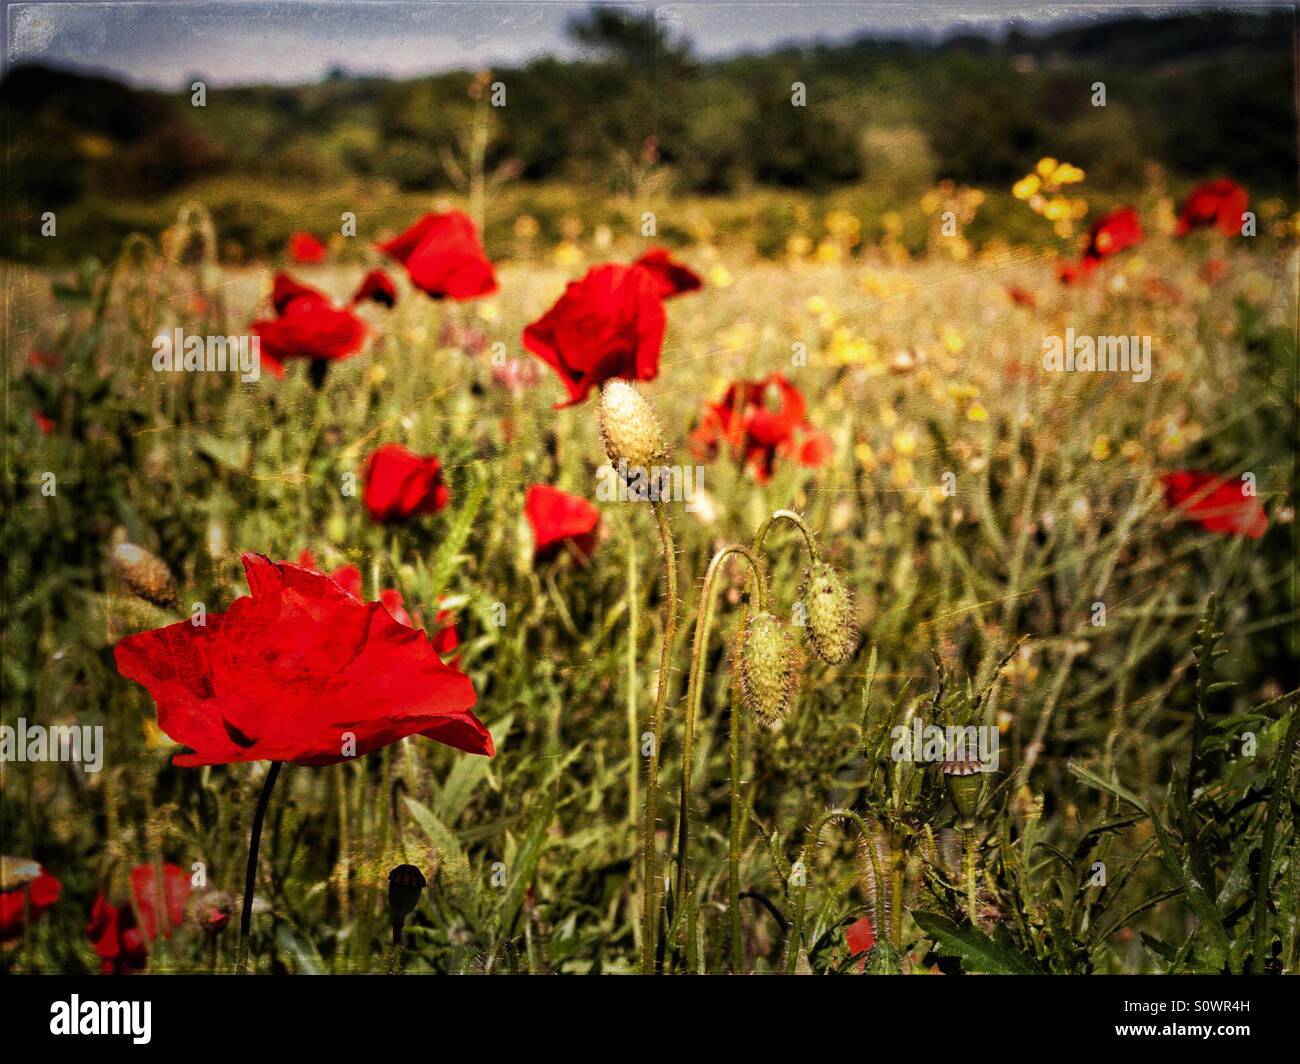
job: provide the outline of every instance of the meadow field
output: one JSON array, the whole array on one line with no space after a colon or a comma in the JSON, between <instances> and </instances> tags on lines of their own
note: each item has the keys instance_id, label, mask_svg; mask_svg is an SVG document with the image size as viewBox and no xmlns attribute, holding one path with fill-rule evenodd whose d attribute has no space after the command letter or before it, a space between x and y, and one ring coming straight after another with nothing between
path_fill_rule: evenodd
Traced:
<instances>
[{"instance_id":1,"label":"meadow field","mask_svg":"<svg viewBox=\"0 0 1300 1064\"><path fill-rule=\"evenodd\" d=\"M775 192L679 196L647 172L593 221L579 192L490 185L480 157L469 188L380 196L354 217L304 201L297 236L265 255L230 256L202 186L180 197L168 225L71 264L7 261L5 303L3 966L13 973L1295 973L1300 967L1300 723L1296 601L1297 204L1269 194L1238 201L1216 171L1171 183L1152 165L1138 186L1109 192L1067 162L1030 153L1014 185L931 181L866 212L850 185L828 200ZM258 371L159 368L160 337L261 338ZM1109 370L1051 364L1053 337L1132 338L1133 364ZM670 470L668 497L640 498L617 464ZM1046 196L1101 196L1061 225ZM58 728L77 728L81 757L57 756ZM978 221L989 196L1014 226ZM776 236L760 221L791 204Z\"/></svg>"}]
</instances>

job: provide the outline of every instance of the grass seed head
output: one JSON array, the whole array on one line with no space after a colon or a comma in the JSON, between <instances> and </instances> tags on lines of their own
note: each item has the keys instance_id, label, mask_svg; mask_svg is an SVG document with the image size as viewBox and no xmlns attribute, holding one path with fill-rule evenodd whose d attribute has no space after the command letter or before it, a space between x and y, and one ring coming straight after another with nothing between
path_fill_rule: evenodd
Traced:
<instances>
[{"instance_id":1,"label":"grass seed head","mask_svg":"<svg viewBox=\"0 0 1300 1064\"><path fill-rule=\"evenodd\" d=\"M742 637L739 669L742 700L745 707L764 723L769 725L781 719L789 707L796 685L797 649L788 627L770 613L764 612L751 616Z\"/></svg>"},{"instance_id":2,"label":"grass seed head","mask_svg":"<svg viewBox=\"0 0 1300 1064\"><path fill-rule=\"evenodd\" d=\"M614 379L605 383L601 391L599 406L600 431L606 453L611 463L616 465L622 460L629 466L648 469L667 453L661 426L652 405L634 386L622 380Z\"/></svg>"},{"instance_id":3,"label":"grass seed head","mask_svg":"<svg viewBox=\"0 0 1300 1064\"><path fill-rule=\"evenodd\" d=\"M821 659L832 665L842 663L852 654L857 642L857 632L854 624L851 594L836 571L829 564L820 561L807 571L802 596L807 613L807 625L809 638L814 650Z\"/></svg>"}]
</instances>

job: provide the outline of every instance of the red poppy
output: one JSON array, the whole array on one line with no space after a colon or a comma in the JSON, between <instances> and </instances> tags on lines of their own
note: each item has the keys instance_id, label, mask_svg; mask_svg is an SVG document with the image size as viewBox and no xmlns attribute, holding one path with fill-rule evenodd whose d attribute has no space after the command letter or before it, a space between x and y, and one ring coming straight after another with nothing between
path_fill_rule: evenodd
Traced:
<instances>
[{"instance_id":1,"label":"red poppy","mask_svg":"<svg viewBox=\"0 0 1300 1064\"><path fill-rule=\"evenodd\" d=\"M20 936L25 928L35 921L60 898L62 883L35 861L10 857L0 858L0 941L7 942Z\"/></svg>"},{"instance_id":2,"label":"red poppy","mask_svg":"<svg viewBox=\"0 0 1300 1064\"><path fill-rule=\"evenodd\" d=\"M55 429L55 423L50 417L39 411L33 411L33 418L34 422L42 434L47 436L52 435Z\"/></svg>"},{"instance_id":3,"label":"red poppy","mask_svg":"<svg viewBox=\"0 0 1300 1064\"><path fill-rule=\"evenodd\" d=\"M368 457L364 472L364 503L372 519L380 524L398 522L415 516L438 512L449 504L449 491L443 480L439 458L432 456L418 456L401 445L389 443L380 447Z\"/></svg>"},{"instance_id":4,"label":"red poppy","mask_svg":"<svg viewBox=\"0 0 1300 1064\"><path fill-rule=\"evenodd\" d=\"M179 927L185 919L185 909L191 890L190 877L180 866L169 863L163 866L163 890L159 891L157 874L153 865L140 865L132 868L129 875L133 904L113 905L102 892L95 899L86 932L101 963L103 974L121 974L129 970L140 970L146 966L150 943L160 936L170 939L173 928Z\"/></svg>"},{"instance_id":5,"label":"red poppy","mask_svg":"<svg viewBox=\"0 0 1300 1064\"><path fill-rule=\"evenodd\" d=\"M1086 278L1096 266L1098 260L1087 259L1086 257L1076 264L1065 260L1059 260L1056 268L1059 281L1066 285L1072 285Z\"/></svg>"},{"instance_id":6,"label":"red poppy","mask_svg":"<svg viewBox=\"0 0 1300 1064\"><path fill-rule=\"evenodd\" d=\"M658 297L664 299L702 289L703 283L699 275L685 265L671 258L665 249L656 248L647 252L634 261L633 266L647 270L656 278Z\"/></svg>"},{"instance_id":7,"label":"red poppy","mask_svg":"<svg viewBox=\"0 0 1300 1064\"><path fill-rule=\"evenodd\" d=\"M291 358L303 358L322 363L350 357L361 349L366 333L365 323L349 310L336 307L325 295L281 273L276 275L271 299L277 318L254 321L250 327L259 338L261 362L276 376L283 375L283 364Z\"/></svg>"},{"instance_id":8,"label":"red poppy","mask_svg":"<svg viewBox=\"0 0 1300 1064\"><path fill-rule=\"evenodd\" d=\"M1227 237L1240 235L1243 222L1243 216L1249 205L1249 195L1243 187L1230 179L1224 178L1198 186L1191 192L1181 208L1175 231L1177 236L1184 236L1197 228L1212 227Z\"/></svg>"},{"instance_id":9,"label":"red poppy","mask_svg":"<svg viewBox=\"0 0 1300 1064\"><path fill-rule=\"evenodd\" d=\"M450 611L439 609L435 617L435 631L430 640L434 649L443 660L455 668L459 668L460 657L455 653L461 643L454 613Z\"/></svg>"},{"instance_id":10,"label":"red poppy","mask_svg":"<svg viewBox=\"0 0 1300 1064\"><path fill-rule=\"evenodd\" d=\"M491 736L470 710L476 699L470 680L441 662L422 631L399 624L379 602L363 603L314 570L248 553L242 556L251 595L238 598L225 613L208 615L205 626L186 621L125 638L114 649L119 673L144 685L157 703L159 728L192 751L175 756L174 763L183 767L257 760L288 761L308 765L334 764L418 734L468 752L493 754Z\"/></svg>"},{"instance_id":11,"label":"red poppy","mask_svg":"<svg viewBox=\"0 0 1300 1064\"><path fill-rule=\"evenodd\" d=\"M592 389L615 377L648 381L655 378L665 329L665 316L659 292L661 282L647 270L615 264L593 267L580 281L570 283L552 308L524 329L523 345L557 371L569 393L569 402L557 404L558 408L583 401Z\"/></svg>"},{"instance_id":12,"label":"red poppy","mask_svg":"<svg viewBox=\"0 0 1300 1064\"><path fill-rule=\"evenodd\" d=\"M1239 478L1208 472L1183 470L1162 474L1166 506L1178 509L1208 532L1259 538L1267 531L1268 520L1258 496L1246 494L1245 483Z\"/></svg>"},{"instance_id":13,"label":"red poppy","mask_svg":"<svg viewBox=\"0 0 1300 1064\"><path fill-rule=\"evenodd\" d=\"M832 451L829 437L805 420L806 405L802 394L779 373L759 380L733 382L720 402L707 404L700 423L691 435L692 449L699 458L709 460L715 457L720 445L725 443L762 484L770 478L777 454L790 457L807 466L817 466L830 459Z\"/></svg>"},{"instance_id":14,"label":"red poppy","mask_svg":"<svg viewBox=\"0 0 1300 1064\"><path fill-rule=\"evenodd\" d=\"M862 916L845 930L847 944L850 952L850 957L868 953L874 946L876 940L872 923L868 916ZM856 963L857 971L863 971L867 959L865 955L859 957Z\"/></svg>"},{"instance_id":15,"label":"red poppy","mask_svg":"<svg viewBox=\"0 0 1300 1064\"><path fill-rule=\"evenodd\" d=\"M1087 242L1082 256L1085 263L1095 265L1121 251L1140 243L1143 236L1139 215L1136 209L1129 205L1111 212L1100 219L1089 230Z\"/></svg>"},{"instance_id":16,"label":"red poppy","mask_svg":"<svg viewBox=\"0 0 1300 1064\"><path fill-rule=\"evenodd\" d=\"M143 969L147 965L148 945L136 921L134 913L129 905L119 907L111 904L101 892L95 899L86 931L96 955L101 958L101 971L105 974L122 974Z\"/></svg>"},{"instance_id":17,"label":"red poppy","mask_svg":"<svg viewBox=\"0 0 1300 1064\"><path fill-rule=\"evenodd\" d=\"M1037 307L1037 300L1033 292L1019 285L1011 284L1006 286L1006 292L1012 303L1018 306L1029 308Z\"/></svg>"},{"instance_id":18,"label":"red poppy","mask_svg":"<svg viewBox=\"0 0 1300 1064\"><path fill-rule=\"evenodd\" d=\"M151 864L139 865L130 870L130 881L136 907L145 934L150 942L160 936L170 938L172 929L181 925L185 916L185 907L191 891L190 876L177 865L169 863L163 866L163 888L160 895L155 867ZM165 921L159 918L165 915Z\"/></svg>"},{"instance_id":19,"label":"red poppy","mask_svg":"<svg viewBox=\"0 0 1300 1064\"><path fill-rule=\"evenodd\" d=\"M367 301L373 302L391 309L397 303L397 292L394 283L387 273L381 269L374 269L366 274L351 301L355 304Z\"/></svg>"},{"instance_id":20,"label":"red poppy","mask_svg":"<svg viewBox=\"0 0 1300 1064\"><path fill-rule=\"evenodd\" d=\"M587 558L594 552L599 515L597 508L585 499L567 493L545 484L534 484L527 489L525 504L525 514L533 532L536 560L544 560L554 556L570 541L582 557Z\"/></svg>"},{"instance_id":21,"label":"red poppy","mask_svg":"<svg viewBox=\"0 0 1300 1064\"><path fill-rule=\"evenodd\" d=\"M473 222L462 211L426 214L404 232L390 240L376 245L379 250L404 266L412 283L435 299L448 298L459 300L473 299L493 293L498 287L492 264L486 257Z\"/></svg>"},{"instance_id":22,"label":"red poppy","mask_svg":"<svg viewBox=\"0 0 1300 1064\"><path fill-rule=\"evenodd\" d=\"M296 232L291 235L288 246L290 256L295 263L302 264L317 264L323 262L327 255L327 247L311 233L303 232Z\"/></svg>"},{"instance_id":23,"label":"red poppy","mask_svg":"<svg viewBox=\"0 0 1300 1064\"><path fill-rule=\"evenodd\" d=\"M327 575L336 583L356 599L362 599L362 574L356 566L345 564ZM302 550L297 560L298 565L321 572L313 553L309 550Z\"/></svg>"}]
</instances>

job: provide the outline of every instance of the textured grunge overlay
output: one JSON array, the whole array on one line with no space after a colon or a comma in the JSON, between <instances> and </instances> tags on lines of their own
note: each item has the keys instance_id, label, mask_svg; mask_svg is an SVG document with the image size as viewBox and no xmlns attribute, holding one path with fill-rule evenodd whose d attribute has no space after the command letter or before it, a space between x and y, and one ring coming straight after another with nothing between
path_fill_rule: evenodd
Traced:
<instances>
[{"instance_id":1,"label":"textured grunge overlay","mask_svg":"<svg viewBox=\"0 0 1300 1064\"><path fill-rule=\"evenodd\" d=\"M0 656L0 958L7 973L97 976L101 974L1296 974L1300 969L1300 654L1296 589L1298 176L1295 7L846 3L66 2L4 4L0 200L5 424ZM162 1042L146 992L76 990L54 1003L49 1034ZM1250 1016L1199 1017L1127 991L1117 1035L1248 1036Z\"/></svg>"}]
</instances>

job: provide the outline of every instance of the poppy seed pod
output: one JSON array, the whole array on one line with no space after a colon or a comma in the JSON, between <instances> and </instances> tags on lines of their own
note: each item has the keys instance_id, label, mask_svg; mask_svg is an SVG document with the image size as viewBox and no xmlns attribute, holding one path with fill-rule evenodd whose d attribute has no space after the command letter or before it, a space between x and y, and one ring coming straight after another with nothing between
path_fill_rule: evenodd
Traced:
<instances>
[{"instance_id":1,"label":"poppy seed pod","mask_svg":"<svg viewBox=\"0 0 1300 1064\"><path fill-rule=\"evenodd\" d=\"M771 724L783 717L787 710L796 685L796 649L787 626L771 614L764 612L751 616L742 637L739 665L739 675L743 705L764 723Z\"/></svg>"},{"instance_id":2,"label":"poppy seed pod","mask_svg":"<svg viewBox=\"0 0 1300 1064\"><path fill-rule=\"evenodd\" d=\"M388 898L391 917L394 924L400 924L416 907L427 882L422 872L415 865L403 864L392 869L389 874Z\"/></svg>"},{"instance_id":3,"label":"poppy seed pod","mask_svg":"<svg viewBox=\"0 0 1300 1064\"><path fill-rule=\"evenodd\" d=\"M973 755L963 753L952 757L941 765L941 769L949 795L965 827L970 826L983 796L985 782L983 762Z\"/></svg>"},{"instance_id":4,"label":"poppy seed pod","mask_svg":"<svg viewBox=\"0 0 1300 1064\"><path fill-rule=\"evenodd\" d=\"M121 542L112 547L111 558L113 566L128 589L141 599L161 607L174 607L178 601L173 577L165 562L151 553L129 542Z\"/></svg>"},{"instance_id":5,"label":"poppy seed pod","mask_svg":"<svg viewBox=\"0 0 1300 1064\"><path fill-rule=\"evenodd\" d=\"M611 463L616 465L623 461L629 467L649 468L666 453L662 430L652 405L629 383L617 379L606 382L602 387L599 406L599 423L604 448Z\"/></svg>"},{"instance_id":6,"label":"poppy seed pod","mask_svg":"<svg viewBox=\"0 0 1300 1064\"><path fill-rule=\"evenodd\" d=\"M818 562L807 571L801 596L807 613L807 625L810 642L818 656L828 664L841 664L852 654L857 642L857 633L854 625L851 594L835 570L829 564Z\"/></svg>"}]
</instances>

